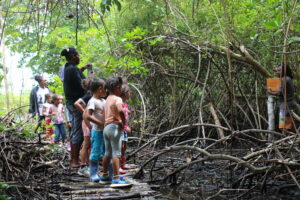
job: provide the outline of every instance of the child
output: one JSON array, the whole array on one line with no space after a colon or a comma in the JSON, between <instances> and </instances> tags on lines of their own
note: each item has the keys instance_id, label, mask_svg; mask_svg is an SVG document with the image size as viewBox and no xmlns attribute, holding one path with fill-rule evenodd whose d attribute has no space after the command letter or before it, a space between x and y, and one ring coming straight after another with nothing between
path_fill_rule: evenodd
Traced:
<instances>
[{"instance_id":1,"label":"child","mask_svg":"<svg viewBox=\"0 0 300 200\"><path fill-rule=\"evenodd\" d=\"M89 157L90 163L89 167L90 169L90 180L94 182L99 182L100 180L98 173L98 166L99 162L102 158L104 153L104 142L103 135L104 121L105 123L104 116L104 109L105 101L102 97L106 96L105 85L104 80L98 78L94 78L91 83L90 89L93 94L92 98L90 99L86 108L86 112L87 118L92 124L91 139L92 146L91 153Z\"/></svg>"},{"instance_id":2,"label":"child","mask_svg":"<svg viewBox=\"0 0 300 200\"><path fill-rule=\"evenodd\" d=\"M87 92L83 97L78 99L74 104L77 109L81 112L83 113L82 127L84 139L82 147L80 151L81 162L85 165L79 169L78 174L82 175L86 175L89 176L89 169L88 165L90 152L91 148L90 137L90 133L92 128L90 123L84 115L85 110L86 106L91 98L92 98L92 94L89 90L91 85L92 79L88 78L83 80L81 84L85 91L87 91Z\"/></svg>"},{"instance_id":3,"label":"child","mask_svg":"<svg viewBox=\"0 0 300 200\"><path fill-rule=\"evenodd\" d=\"M52 95L53 94L49 93L45 95L46 103L43 104L42 113L42 114L45 118L46 130L46 138L49 138L52 143L54 142L53 133L54 133L53 129L51 125L51 121L52 121L51 119L52 117L50 113L48 112L50 112L50 108L52 105Z\"/></svg>"},{"instance_id":4,"label":"child","mask_svg":"<svg viewBox=\"0 0 300 200\"><path fill-rule=\"evenodd\" d=\"M66 125L68 137L70 140L71 136L72 120L72 116L68 108L66 106L65 109L65 116L67 121ZM70 153L71 149L71 146L70 141L68 141L65 146L68 152L69 151Z\"/></svg>"},{"instance_id":5,"label":"child","mask_svg":"<svg viewBox=\"0 0 300 200\"><path fill-rule=\"evenodd\" d=\"M64 108L62 104L62 96L60 96L56 94L55 93L52 97L52 100L53 104L50 108L50 114L52 114L52 122L54 122L54 128L55 126L54 132L55 134L54 143L59 143L59 141L65 142L66 133L64 123Z\"/></svg>"},{"instance_id":6,"label":"child","mask_svg":"<svg viewBox=\"0 0 300 200\"><path fill-rule=\"evenodd\" d=\"M120 169L120 173L124 172L124 170L127 170L131 168L127 165L126 164L126 158L125 153L127 148L128 136L131 132L131 130L129 126L128 127L129 116L130 112L128 108L128 104L127 104L124 102L130 98L129 88L127 84L124 84L122 85L121 94L120 98L121 97L124 103L122 105L125 117L125 123L123 128L121 132L122 132L121 137L121 150Z\"/></svg>"},{"instance_id":7,"label":"child","mask_svg":"<svg viewBox=\"0 0 300 200\"><path fill-rule=\"evenodd\" d=\"M111 181L111 179L108 175L108 169L111 158L112 162L114 177L113 176L111 187L125 187L133 185L119 176L119 158L121 155L121 146L120 141L121 134L120 130L123 128L123 124L125 124L125 117L122 106L122 99L119 97L121 93L122 82L123 82L121 77L112 77L107 80L106 85L106 89L108 90L109 94L106 100L105 109L105 127L103 132L104 136L105 144L105 155L103 161L103 170L104 172L102 178L101 176L101 181Z\"/></svg>"}]
</instances>

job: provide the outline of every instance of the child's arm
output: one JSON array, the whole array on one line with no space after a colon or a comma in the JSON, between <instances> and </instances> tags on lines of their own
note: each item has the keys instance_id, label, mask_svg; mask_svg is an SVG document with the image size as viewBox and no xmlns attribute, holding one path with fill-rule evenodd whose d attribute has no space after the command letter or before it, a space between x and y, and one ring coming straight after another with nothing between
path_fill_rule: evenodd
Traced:
<instances>
[{"instance_id":1,"label":"child's arm","mask_svg":"<svg viewBox=\"0 0 300 200\"><path fill-rule=\"evenodd\" d=\"M97 124L102 127L104 126L104 123L100 121L96 118L93 116L93 114L94 110L92 109L88 109L86 113L87 113L87 120L88 120L96 124Z\"/></svg>"},{"instance_id":2,"label":"child's arm","mask_svg":"<svg viewBox=\"0 0 300 200\"><path fill-rule=\"evenodd\" d=\"M68 124L67 123L65 112L65 109L63 105L62 108L62 115L64 123Z\"/></svg>"},{"instance_id":3,"label":"child's arm","mask_svg":"<svg viewBox=\"0 0 300 200\"><path fill-rule=\"evenodd\" d=\"M129 127L127 127L126 130L128 134L131 134L131 128Z\"/></svg>"},{"instance_id":4,"label":"child's arm","mask_svg":"<svg viewBox=\"0 0 300 200\"><path fill-rule=\"evenodd\" d=\"M85 109L83 113L83 119L85 123L89 129L92 129L92 127L89 120L87 118L88 114L87 116L88 111L87 113L88 109Z\"/></svg>"},{"instance_id":5,"label":"child's arm","mask_svg":"<svg viewBox=\"0 0 300 200\"><path fill-rule=\"evenodd\" d=\"M122 129L125 123L125 115L123 110L122 103L118 103L120 104L116 104L117 110L118 111L121 118L122 124L121 125L121 129Z\"/></svg>"},{"instance_id":6,"label":"child's arm","mask_svg":"<svg viewBox=\"0 0 300 200\"><path fill-rule=\"evenodd\" d=\"M48 117L48 113L46 112L47 110L46 106L44 104L42 110L42 115L46 117Z\"/></svg>"},{"instance_id":7,"label":"child's arm","mask_svg":"<svg viewBox=\"0 0 300 200\"><path fill-rule=\"evenodd\" d=\"M50 106L48 117L52 117L52 116L56 115L56 111L55 113L51 107Z\"/></svg>"},{"instance_id":8,"label":"child's arm","mask_svg":"<svg viewBox=\"0 0 300 200\"><path fill-rule=\"evenodd\" d=\"M77 100L74 104L74 105L77 109L83 113L85 109L86 106L84 105L81 99L81 98Z\"/></svg>"}]
</instances>

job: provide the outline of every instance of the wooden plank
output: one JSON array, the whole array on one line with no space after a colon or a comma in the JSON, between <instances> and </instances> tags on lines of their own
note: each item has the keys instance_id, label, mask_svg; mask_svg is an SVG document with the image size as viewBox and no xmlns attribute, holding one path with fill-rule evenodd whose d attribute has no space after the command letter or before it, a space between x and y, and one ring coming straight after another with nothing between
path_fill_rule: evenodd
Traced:
<instances>
[{"instance_id":1,"label":"wooden plank","mask_svg":"<svg viewBox=\"0 0 300 200\"><path fill-rule=\"evenodd\" d=\"M93 196L83 197L76 197L62 198L65 200L72 200L70 199L75 200L113 200L126 199L137 198L141 198L141 194L139 193L132 193L130 194L117 195L105 196L99 196L91 197Z\"/></svg>"}]
</instances>

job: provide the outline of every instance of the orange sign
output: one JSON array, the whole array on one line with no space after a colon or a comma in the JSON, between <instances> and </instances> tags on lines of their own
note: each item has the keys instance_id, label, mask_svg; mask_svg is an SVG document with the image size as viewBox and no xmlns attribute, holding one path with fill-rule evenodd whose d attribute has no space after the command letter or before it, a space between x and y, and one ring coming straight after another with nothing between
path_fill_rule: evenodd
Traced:
<instances>
[{"instance_id":1,"label":"orange sign","mask_svg":"<svg viewBox=\"0 0 300 200\"><path fill-rule=\"evenodd\" d=\"M279 90L280 86L280 78L268 78L267 81L267 88L274 92L277 92Z\"/></svg>"}]
</instances>

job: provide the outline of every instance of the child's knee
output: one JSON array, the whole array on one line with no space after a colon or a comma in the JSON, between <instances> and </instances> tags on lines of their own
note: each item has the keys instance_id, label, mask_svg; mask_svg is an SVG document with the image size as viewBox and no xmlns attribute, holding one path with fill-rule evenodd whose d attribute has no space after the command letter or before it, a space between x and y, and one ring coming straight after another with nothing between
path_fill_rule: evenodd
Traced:
<instances>
[{"instance_id":1,"label":"child's knee","mask_svg":"<svg viewBox=\"0 0 300 200\"><path fill-rule=\"evenodd\" d=\"M114 158L117 157L115 158L120 158L122 153L121 153L120 149L117 149L112 152L112 157Z\"/></svg>"},{"instance_id":2,"label":"child's knee","mask_svg":"<svg viewBox=\"0 0 300 200\"><path fill-rule=\"evenodd\" d=\"M108 157L112 158L112 154L113 155L111 151L107 150L106 150L104 155Z\"/></svg>"}]
</instances>

